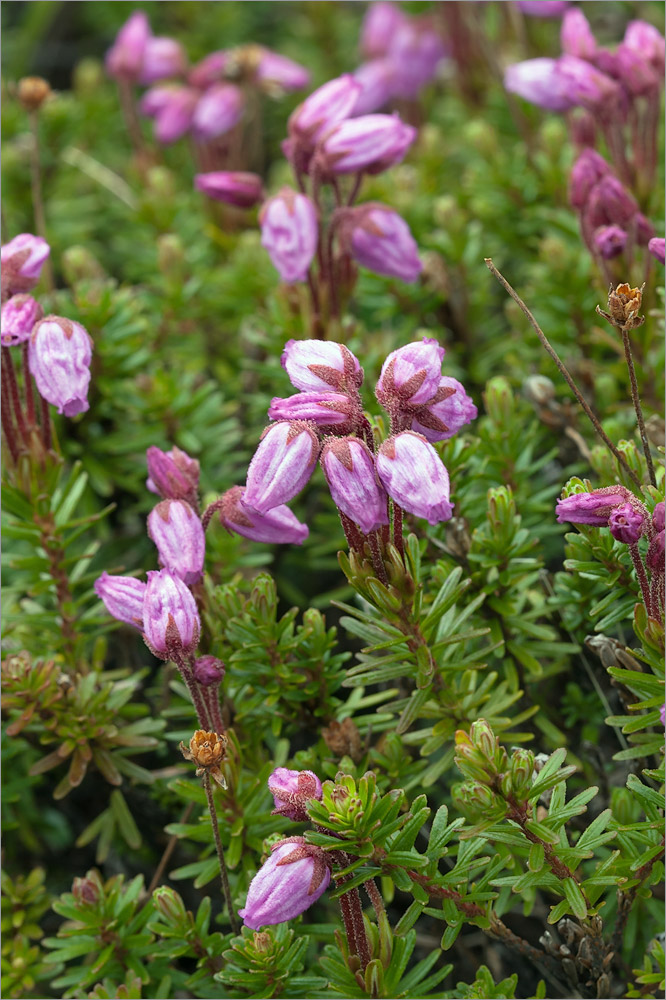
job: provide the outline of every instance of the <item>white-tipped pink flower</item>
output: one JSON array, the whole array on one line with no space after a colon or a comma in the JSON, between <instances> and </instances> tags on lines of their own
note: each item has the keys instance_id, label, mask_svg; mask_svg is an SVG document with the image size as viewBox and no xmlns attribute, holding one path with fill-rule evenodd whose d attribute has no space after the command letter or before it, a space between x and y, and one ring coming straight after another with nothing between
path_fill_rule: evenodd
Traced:
<instances>
[{"instance_id":1,"label":"white-tipped pink flower","mask_svg":"<svg viewBox=\"0 0 666 1000\"><path fill-rule=\"evenodd\" d=\"M308 526L301 523L286 505L280 505L271 509L264 514L260 514L243 505L244 488L236 486L231 488L223 497L220 512L220 521L227 531L257 542L272 544L302 544L309 534Z\"/></svg>"},{"instance_id":2,"label":"white-tipped pink flower","mask_svg":"<svg viewBox=\"0 0 666 1000\"><path fill-rule=\"evenodd\" d=\"M149 572L143 604L143 621L144 639L153 653L163 659L179 658L194 652L198 643L200 634L200 621L195 600L185 583L167 569Z\"/></svg>"},{"instance_id":3,"label":"white-tipped pink flower","mask_svg":"<svg viewBox=\"0 0 666 1000\"><path fill-rule=\"evenodd\" d=\"M441 376L441 367L445 352L436 339L424 337L422 341L408 344L390 353L384 362L375 391L378 401L391 412L398 407L420 407L433 400L440 386Z\"/></svg>"},{"instance_id":4,"label":"white-tipped pink flower","mask_svg":"<svg viewBox=\"0 0 666 1000\"><path fill-rule=\"evenodd\" d=\"M143 55L139 82L144 85L150 85L158 81L170 78L183 76L187 69L187 59L182 46L174 39L167 37L152 37L147 40Z\"/></svg>"},{"instance_id":5,"label":"white-tipped pink flower","mask_svg":"<svg viewBox=\"0 0 666 1000\"><path fill-rule=\"evenodd\" d=\"M304 67L292 60L268 49L262 49L255 75L257 82L269 90L274 89L286 92L302 89L310 83L310 72Z\"/></svg>"},{"instance_id":6,"label":"white-tipped pink flower","mask_svg":"<svg viewBox=\"0 0 666 1000\"><path fill-rule=\"evenodd\" d=\"M367 115L377 111L384 107L394 95L394 78L395 72L393 63L387 58L378 58L363 64L353 73L354 78L362 87L353 109L353 116Z\"/></svg>"},{"instance_id":7,"label":"white-tipped pink flower","mask_svg":"<svg viewBox=\"0 0 666 1000\"><path fill-rule=\"evenodd\" d=\"M287 187L283 187L278 194L267 200L261 210L259 217L261 229L261 243L268 252L274 266L284 282L291 283L304 281L316 250L318 235L317 213L314 203L306 195L298 193Z\"/></svg>"},{"instance_id":8,"label":"white-tipped pink flower","mask_svg":"<svg viewBox=\"0 0 666 1000\"><path fill-rule=\"evenodd\" d=\"M339 510L354 522L367 534L388 523L388 506L386 493L377 476L374 459L367 446L357 437L331 438L325 445L321 457L321 464L329 486L333 500Z\"/></svg>"},{"instance_id":9,"label":"white-tipped pink flower","mask_svg":"<svg viewBox=\"0 0 666 1000\"><path fill-rule=\"evenodd\" d=\"M577 103L573 96L571 86L561 71L558 60L544 57L539 57L507 66L504 77L504 85L506 90L544 109L558 112L567 111Z\"/></svg>"},{"instance_id":10,"label":"white-tipped pink flower","mask_svg":"<svg viewBox=\"0 0 666 1000\"><path fill-rule=\"evenodd\" d=\"M346 428L352 430L360 415L359 408L348 394L318 391L316 392L301 392L286 398L274 397L267 413L271 420L300 420L311 421L323 430L335 428L338 434Z\"/></svg>"},{"instance_id":11,"label":"white-tipped pink flower","mask_svg":"<svg viewBox=\"0 0 666 1000\"><path fill-rule=\"evenodd\" d=\"M401 8L387 0L379 0L368 6L361 29L360 47L364 57L373 58L385 55L388 51L395 38L397 31L407 23L407 19Z\"/></svg>"},{"instance_id":12,"label":"white-tipped pink flower","mask_svg":"<svg viewBox=\"0 0 666 1000\"><path fill-rule=\"evenodd\" d=\"M198 460L191 458L187 453L175 446L170 451L165 452L155 446L147 448L146 457L148 471L147 488L152 492L160 495L164 499L183 499L193 504L197 503L200 469Z\"/></svg>"},{"instance_id":13,"label":"white-tipped pink flower","mask_svg":"<svg viewBox=\"0 0 666 1000\"><path fill-rule=\"evenodd\" d=\"M230 52L226 50L219 50L209 54L191 68L188 75L188 83L197 89L204 90L213 84L221 81L230 62Z\"/></svg>"},{"instance_id":14,"label":"white-tipped pink flower","mask_svg":"<svg viewBox=\"0 0 666 1000\"><path fill-rule=\"evenodd\" d=\"M330 882L331 874L326 855L321 848L306 843L303 838L291 838L274 845L270 856L250 883L245 906L239 913L247 927L257 930L263 926L281 923L301 914L321 896Z\"/></svg>"},{"instance_id":15,"label":"white-tipped pink flower","mask_svg":"<svg viewBox=\"0 0 666 1000\"><path fill-rule=\"evenodd\" d=\"M201 97L196 104L192 119L192 131L195 139L200 142L211 140L229 132L241 119L244 108L244 100L242 92L238 87L230 83L219 83L211 86Z\"/></svg>"},{"instance_id":16,"label":"white-tipped pink flower","mask_svg":"<svg viewBox=\"0 0 666 1000\"><path fill-rule=\"evenodd\" d=\"M451 376L441 376L438 393L442 398L419 409L412 420L411 429L421 434L430 442L446 440L477 417L477 407L467 394L462 384Z\"/></svg>"},{"instance_id":17,"label":"white-tipped pink flower","mask_svg":"<svg viewBox=\"0 0 666 1000\"><path fill-rule=\"evenodd\" d=\"M319 451L319 440L313 425L298 421L279 421L266 428L248 469L246 489L243 502L246 507L263 515L273 508L289 502L301 491L308 481L316 464Z\"/></svg>"},{"instance_id":18,"label":"white-tipped pink flower","mask_svg":"<svg viewBox=\"0 0 666 1000\"><path fill-rule=\"evenodd\" d=\"M105 572L95 581L94 588L97 595L102 601L108 613L117 620L143 630L143 605L146 589L146 582L130 577L117 575L110 575Z\"/></svg>"},{"instance_id":19,"label":"white-tipped pink flower","mask_svg":"<svg viewBox=\"0 0 666 1000\"><path fill-rule=\"evenodd\" d=\"M28 340L35 323L43 317L43 310L40 304L31 296L26 293L13 296L2 305L0 325L0 338L2 346L14 346Z\"/></svg>"},{"instance_id":20,"label":"white-tipped pink flower","mask_svg":"<svg viewBox=\"0 0 666 1000\"><path fill-rule=\"evenodd\" d=\"M394 95L401 98L410 99L417 97L420 90L435 77L440 63L446 54L446 46L428 18L422 19L411 19L399 27L391 43L387 54L392 63L394 75L393 82Z\"/></svg>"},{"instance_id":21,"label":"white-tipped pink flower","mask_svg":"<svg viewBox=\"0 0 666 1000\"><path fill-rule=\"evenodd\" d=\"M290 136L303 146L311 149L327 130L334 124L350 116L361 90L360 85L349 73L328 82L316 90L297 107L290 117L288 125Z\"/></svg>"},{"instance_id":22,"label":"white-tipped pink flower","mask_svg":"<svg viewBox=\"0 0 666 1000\"><path fill-rule=\"evenodd\" d=\"M3 299L9 295L27 291L36 285L39 280L42 268L50 253L50 248L47 242L40 237L26 232L18 235L0 248L0 262L2 270L2 291Z\"/></svg>"},{"instance_id":23,"label":"white-tipped pink flower","mask_svg":"<svg viewBox=\"0 0 666 1000\"><path fill-rule=\"evenodd\" d=\"M156 140L164 145L170 144L183 136L191 127L194 112L199 96L197 91L187 86L171 85L159 85L152 88L143 95L139 107L142 114L155 119L154 132Z\"/></svg>"},{"instance_id":24,"label":"white-tipped pink flower","mask_svg":"<svg viewBox=\"0 0 666 1000\"><path fill-rule=\"evenodd\" d=\"M662 264L664 264L666 259L665 242L665 238L651 238L648 243L648 250L653 257Z\"/></svg>"},{"instance_id":25,"label":"white-tipped pink flower","mask_svg":"<svg viewBox=\"0 0 666 1000\"><path fill-rule=\"evenodd\" d=\"M596 54L597 46L596 40L591 30L588 20L579 8L571 8L565 12L562 22L560 34L561 45L563 53L585 59L592 60Z\"/></svg>"},{"instance_id":26,"label":"white-tipped pink flower","mask_svg":"<svg viewBox=\"0 0 666 1000\"><path fill-rule=\"evenodd\" d=\"M263 198L263 186L261 178L256 174L247 172L229 171L215 171L195 175L194 182L195 188L215 200L238 207L249 208L258 204Z\"/></svg>"},{"instance_id":27,"label":"white-tipped pink flower","mask_svg":"<svg viewBox=\"0 0 666 1000\"><path fill-rule=\"evenodd\" d=\"M398 115L366 115L337 123L324 136L319 142L314 160L325 175L343 174L363 171L372 174L378 173L400 162L416 137L416 130L399 119Z\"/></svg>"},{"instance_id":28,"label":"white-tipped pink flower","mask_svg":"<svg viewBox=\"0 0 666 1000\"><path fill-rule=\"evenodd\" d=\"M89 407L87 396L90 380L91 340L86 330L78 323L62 317L48 316L38 322L33 328L29 342L29 366L41 396L57 408L58 412L70 417L86 411Z\"/></svg>"},{"instance_id":29,"label":"white-tipped pink flower","mask_svg":"<svg viewBox=\"0 0 666 1000\"><path fill-rule=\"evenodd\" d=\"M191 506L183 500L166 499L159 503L148 516L148 533L158 550L160 564L171 571L190 587L202 580L205 554L205 537L201 521Z\"/></svg>"},{"instance_id":30,"label":"white-tipped pink flower","mask_svg":"<svg viewBox=\"0 0 666 1000\"><path fill-rule=\"evenodd\" d=\"M116 78L124 78L130 81L136 81L140 76L146 46L151 36L149 23L145 14L140 11L135 11L120 29L116 37L113 45L106 54L106 66L108 74Z\"/></svg>"},{"instance_id":31,"label":"white-tipped pink flower","mask_svg":"<svg viewBox=\"0 0 666 1000\"><path fill-rule=\"evenodd\" d=\"M398 213L380 203L370 202L349 210L341 229L341 237L344 245L359 264L378 274L399 279L408 283L416 281L423 267L418 255L418 248L407 223Z\"/></svg>"},{"instance_id":32,"label":"white-tipped pink flower","mask_svg":"<svg viewBox=\"0 0 666 1000\"><path fill-rule=\"evenodd\" d=\"M434 448L424 437L411 431L405 431L388 438L381 446L376 458L376 465L379 478L390 497L407 512L426 519L432 525L448 520L452 515L453 507L449 499L449 477L446 469Z\"/></svg>"}]
</instances>

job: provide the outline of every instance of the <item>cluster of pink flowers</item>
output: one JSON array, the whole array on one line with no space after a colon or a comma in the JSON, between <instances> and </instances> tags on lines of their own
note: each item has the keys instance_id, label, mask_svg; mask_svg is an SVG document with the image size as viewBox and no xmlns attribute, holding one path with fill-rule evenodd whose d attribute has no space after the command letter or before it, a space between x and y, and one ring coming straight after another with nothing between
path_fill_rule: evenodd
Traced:
<instances>
[{"instance_id":1,"label":"cluster of pink flowers","mask_svg":"<svg viewBox=\"0 0 666 1000\"><path fill-rule=\"evenodd\" d=\"M396 507L435 524L451 517L453 508L449 498L449 476L432 443L448 438L476 416L476 408L459 382L441 373L444 349L429 338L393 351L386 360L374 392L391 417L391 434L377 449L358 394L365 375L357 358L342 344L309 340L287 342L281 361L297 394L272 400L268 413L273 422L268 425L248 469L247 481L240 505L251 516L266 516L275 508L290 502L306 485L319 460L351 546L361 550L366 538L374 533L387 534L389 522L389 497Z\"/></svg>"},{"instance_id":2,"label":"cluster of pink flowers","mask_svg":"<svg viewBox=\"0 0 666 1000\"><path fill-rule=\"evenodd\" d=\"M59 413L72 417L87 410L92 342L87 332L79 323L63 317L52 315L44 316L42 305L29 293L38 283L44 265L50 254L50 246L40 237L24 232L2 246L0 253L2 266L2 303L0 319L0 336L3 352L3 427L8 446L14 460L23 448L30 448L31 434L37 427L31 376L43 401L56 407ZM23 368L23 403L18 388L13 360L9 348L21 346L21 364ZM50 445L50 430L47 406L42 413L42 439L47 450Z\"/></svg>"},{"instance_id":3,"label":"cluster of pink flowers","mask_svg":"<svg viewBox=\"0 0 666 1000\"><path fill-rule=\"evenodd\" d=\"M138 10L123 25L106 57L107 72L118 80L128 84L150 85L140 103L140 112L154 120L155 138L162 144L170 144L189 132L197 143L209 142L229 132L241 119L245 106L245 97L240 83L271 94L288 92L306 87L311 76L305 68L285 57L258 45L214 52L190 68L183 47L175 39L153 36L146 15Z\"/></svg>"},{"instance_id":4,"label":"cluster of pink flowers","mask_svg":"<svg viewBox=\"0 0 666 1000\"><path fill-rule=\"evenodd\" d=\"M557 502L557 521L607 528L616 540L629 546L647 614L663 623L665 571L664 557L665 549L665 505L663 501L656 504L651 516L641 500L619 483L587 492L572 493ZM648 542L644 560L638 548L638 541L644 537Z\"/></svg>"}]
</instances>

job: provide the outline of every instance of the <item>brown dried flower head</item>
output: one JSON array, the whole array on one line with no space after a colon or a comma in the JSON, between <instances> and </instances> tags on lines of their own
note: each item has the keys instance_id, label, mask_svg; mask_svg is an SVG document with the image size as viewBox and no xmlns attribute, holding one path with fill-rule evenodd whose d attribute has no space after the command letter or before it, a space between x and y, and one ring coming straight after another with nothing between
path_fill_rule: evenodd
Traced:
<instances>
[{"instance_id":1,"label":"brown dried flower head","mask_svg":"<svg viewBox=\"0 0 666 1000\"><path fill-rule=\"evenodd\" d=\"M207 773L222 787L226 788L226 782L220 770L220 764L224 759L226 755L227 738L223 735L203 730L197 730L190 739L189 748L181 742L180 749L185 759L194 763L197 767L196 775L201 776Z\"/></svg>"},{"instance_id":2,"label":"brown dried flower head","mask_svg":"<svg viewBox=\"0 0 666 1000\"><path fill-rule=\"evenodd\" d=\"M611 287L608 298L608 312L603 311L597 305L597 312L605 318L613 325L619 329L630 330L642 325L644 317L638 315L641 309L644 284L639 288L633 288L627 283L622 283L614 289Z\"/></svg>"},{"instance_id":3,"label":"brown dried flower head","mask_svg":"<svg viewBox=\"0 0 666 1000\"><path fill-rule=\"evenodd\" d=\"M17 95L20 102L26 110L31 111L36 110L48 98L51 93L51 88L48 82L40 77L31 77L23 77L18 83Z\"/></svg>"},{"instance_id":4,"label":"brown dried flower head","mask_svg":"<svg viewBox=\"0 0 666 1000\"><path fill-rule=\"evenodd\" d=\"M330 750L339 758L348 755L357 764L363 755L363 746L358 728L351 717L346 717L341 724L335 720L331 721L330 725L322 730L323 737Z\"/></svg>"}]
</instances>

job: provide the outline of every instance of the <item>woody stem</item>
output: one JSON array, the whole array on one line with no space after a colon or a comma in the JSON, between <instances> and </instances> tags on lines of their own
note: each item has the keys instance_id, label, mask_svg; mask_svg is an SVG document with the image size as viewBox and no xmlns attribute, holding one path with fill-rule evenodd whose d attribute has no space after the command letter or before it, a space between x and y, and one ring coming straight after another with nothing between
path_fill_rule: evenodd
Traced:
<instances>
[{"instance_id":1,"label":"woody stem","mask_svg":"<svg viewBox=\"0 0 666 1000\"><path fill-rule=\"evenodd\" d=\"M232 931L236 936L241 930L233 906L226 865L219 829L209 773L205 771L203 779L211 821L216 849L220 866L220 877L222 888L228 911Z\"/></svg>"},{"instance_id":2,"label":"woody stem","mask_svg":"<svg viewBox=\"0 0 666 1000\"><path fill-rule=\"evenodd\" d=\"M24 392L26 400L26 411L28 424L31 428L35 426L36 421L35 412L34 392L33 388L32 379L29 367L28 342L24 341L21 346L22 348L22 363L24 382Z\"/></svg>"},{"instance_id":3,"label":"woody stem","mask_svg":"<svg viewBox=\"0 0 666 1000\"><path fill-rule=\"evenodd\" d=\"M656 486L656 478L640 400L639 392L628 330L624 326L621 330L626 362L629 374L633 404L636 414L643 450L646 460L650 482L654 486Z\"/></svg>"},{"instance_id":4,"label":"woody stem","mask_svg":"<svg viewBox=\"0 0 666 1000\"><path fill-rule=\"evenodd\" d=\"M648 616L654 616L653 602L645 568L637 544L635 543L628 546L637 576L641 591L642 597Z\"/></svg>"},{"instance_id":5,"label":"woody stem","mask_svg":"<svg viewBox=\"0 0 666 1000\"><path fill-rule=\"evenodd\" d=\"M357 889L353 888L339 897L341 912L347 938L350 953L359 958L361 969L364 973L370 961L370 951L364 925L362 908L359 894Z\"/></svg>"}]
</instances>

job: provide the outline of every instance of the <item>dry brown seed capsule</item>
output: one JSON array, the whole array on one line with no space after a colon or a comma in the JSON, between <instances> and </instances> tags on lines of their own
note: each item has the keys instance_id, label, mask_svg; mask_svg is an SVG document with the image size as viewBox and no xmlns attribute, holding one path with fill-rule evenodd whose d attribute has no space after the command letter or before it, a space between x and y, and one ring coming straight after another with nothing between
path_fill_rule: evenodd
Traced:
<instances>
[{"instance_id":1,"label":"dry brown seed capsule","mask_svg":"<svg viewBox=\"0 0 666 1000\"><path fill-rule=\"evenodd\" d=\"M180 749L185 759L194 762L197 768L196 775L201 776L207 772L222 788L226 787L226 783L219 766L226 756L227 739L224 735L202 730L196 730L189 742L189 749L181 741Z\"/></svg>"},{"instance_id":2,"label":"dry brown seed capsule","mask_svg":"<svg viewBox=\"0 0 666 1000\"><path fill-rule=\"evenodd\" d=\"M26 110L31 111L38 109L42 104L50 95L52 91L48 82L40 77L23 77L18 83L17 95L20 102Z\"/></svg>"},{"instance_id":3,"label":"dry brown seed capsule","mask_svg":"<svg viewBox=\"0 0 666 1000\"><path fill-rule=\"evenodd\" d=\"M597 312L605 318L613 325L620 329L630 330L642 325L645 317L637 315L641 308L644 284L639 288L633 288L627 283L621 283L614 290L611 286L608 298L608 312L603 311L597 305Z\"/></svg>"}]
</instances>

